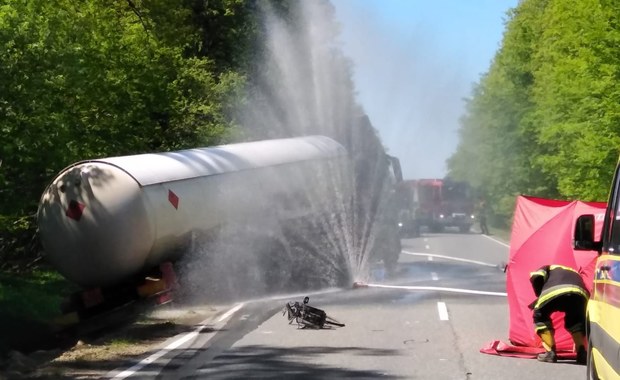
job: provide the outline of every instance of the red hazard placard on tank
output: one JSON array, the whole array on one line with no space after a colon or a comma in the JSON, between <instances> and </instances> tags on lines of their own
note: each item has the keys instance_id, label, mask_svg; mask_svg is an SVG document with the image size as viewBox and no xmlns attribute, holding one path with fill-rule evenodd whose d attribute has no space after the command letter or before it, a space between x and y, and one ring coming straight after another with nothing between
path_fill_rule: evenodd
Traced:
<instances>
[{"instance_id":1,"label":"red hazard placard on tank","mask_svg":"<svg viewBox=\"0 0 620 380\"><path fill-rule=\"evenodd\" d=\"M71 200L65 213L66 216L77 221L81 219L85 205L75 200Z\"/></svg>"},{"instance_id":2,"label":"red hazard placard on tank","mask_svg":"<svg viewBox=\"0 0 620 380\"><path fill-rule=\"evenodd\" d=\"M175 209L178 209L179 199L179 197L171 190L169 190L168 195L168 199Z\"/></svg>"}]
</instances>

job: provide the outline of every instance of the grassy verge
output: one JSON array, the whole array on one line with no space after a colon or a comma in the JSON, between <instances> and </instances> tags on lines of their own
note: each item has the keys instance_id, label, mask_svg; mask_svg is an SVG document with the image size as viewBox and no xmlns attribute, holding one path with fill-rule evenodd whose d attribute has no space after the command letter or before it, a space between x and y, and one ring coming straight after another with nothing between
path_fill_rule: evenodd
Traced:
<instances>
[{"instance_id":1,"label":"grassy verge","mask_svg":"<svg viewBox=\"0 0 620 380\"><path fill-rule=\"evenodd\" d=\"M43 269L38 269L25 273L14 273L0 272L0 353L13 349L24 351L35 348L45 340L51 333L48 322L60 314L60 306L62 299L74 289L72 285L65 280L56 272Z\"/></svg>"},{"instance_id":2,"label":"grassy verge","mask_svg":"<svg viewBox=\"0 0 620 380\"><path fill-rule=\"evenodd\" d=\"M492 235L509 244L510 240L510 236L511 232L510 228L503 227L499 227L489 226L489 231Z\"/></svg>"},{"instance_id":3,"label":"grassy verge","mask_svg":"<svg viewBox=\"0 0 620 380\"><path fill-rule=\"evenodd\" d=\"M58 308L63 294L73 289L67 281L56 272L49 270L44 270L38 269L26 274L22 273L0 273L0 302L4 307L0 309L0 313L5 314L8 312L20 315L27 315L34 319L42 321L48 320L49 318L57 316L59 312Z\"/></svg>"}]
</instances>

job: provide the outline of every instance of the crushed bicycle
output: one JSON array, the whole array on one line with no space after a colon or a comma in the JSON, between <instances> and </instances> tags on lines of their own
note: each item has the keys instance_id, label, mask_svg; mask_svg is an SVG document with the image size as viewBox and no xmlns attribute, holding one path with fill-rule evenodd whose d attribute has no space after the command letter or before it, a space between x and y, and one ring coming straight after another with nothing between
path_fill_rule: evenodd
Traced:
<instances>
[{"instance_id":1,"label":"crushed bicycle","mask_svg":"<svg viewBox=\"0 0 620 380\"><path fill-rule=\"evenodd\" d=\"M308 305L309 297L305 297L302 303L292 301L287 303L283 311L283 315L287 315L288 320L290 325L294 322L297 323L298 327L302 329L307 328L315 329L334 328L331 326L342 327L346 325L327 315L325 311Z\"/></svg>"}]
</instances>

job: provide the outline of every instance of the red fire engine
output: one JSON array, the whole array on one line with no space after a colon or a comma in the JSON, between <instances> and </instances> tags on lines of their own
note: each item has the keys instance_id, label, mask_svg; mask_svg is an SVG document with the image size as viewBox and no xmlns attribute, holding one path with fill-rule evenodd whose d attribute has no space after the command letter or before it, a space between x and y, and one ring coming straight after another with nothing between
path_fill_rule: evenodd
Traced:
<instances>
[{"instance_id":1,"label":"red fire engine","mask_svg":"<svg viewBox=\"0 0 620 380\"><path fill-rule=\"evenodd\" d=\"M467 182L459 182L447 179L416 179L403 181L399 190L402 205L399 220L403 234L418 236L421 227L425 226L432 232L439 232L448 227L456 227L462 232L468 232L475 221L474 208L475 207L471 189Z\"/></svg>"}]
</instances>

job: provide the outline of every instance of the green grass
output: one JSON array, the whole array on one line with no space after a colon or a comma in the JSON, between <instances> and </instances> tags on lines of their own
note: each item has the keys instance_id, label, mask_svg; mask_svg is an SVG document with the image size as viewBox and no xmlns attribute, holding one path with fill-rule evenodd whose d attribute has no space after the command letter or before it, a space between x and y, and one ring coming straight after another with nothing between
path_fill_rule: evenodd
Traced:
<instances>
[{"instance_id":1,"label":"green grass","mask_svg":"<svg viewBox=\"0 0 620 380\"><path fill-rule=\"evenodd\" d=\"M501 228L490 226L489 231L492 235L509 244L510 240L510 235L511 233L510 228Z\"/></svg>"},{"instance_id":2,"label":"green grass","mask_svg":"<svg viewBox=\"0 0 620 380\"><path fill-rule=\"evenodd\" d=\"M106 344L110 346L112 348L122 348L131 346L135 344L136 340L135 339L123 338L113 338L106 342Z\"/></svg>"},{"instance_id":3,"label":"green grass","mask_svg":"<svg viewBox=\"0 0 620 380\"><path fill-rule=\"evenodd\" d=\"M41 322L46 322L60 314L59 306L63 298L75 288L57 273L52 271L36 270L30 273L0 273L0 317L9 314L17 316L23 316L29 319Z\"/></svg>"},{"instance_id":4,"label":"green grass","mask_svg":"<svg viewBox=\"0 0 620 380\"><path fill-rule=\"evenodd\" d=\"M52 319L61 314L60 307L62 299L76 289L56 272L40 269L25 273L0 272L0 353L5 352L9 349L26 350L50 334L50 323Z\"/></svg>"}]
</instances>

